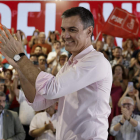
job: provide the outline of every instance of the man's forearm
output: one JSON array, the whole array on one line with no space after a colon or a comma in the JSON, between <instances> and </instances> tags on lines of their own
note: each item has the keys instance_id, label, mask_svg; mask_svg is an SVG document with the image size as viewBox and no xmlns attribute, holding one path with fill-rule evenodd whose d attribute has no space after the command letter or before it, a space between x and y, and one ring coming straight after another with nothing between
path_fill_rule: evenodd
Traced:
<instances>
[{"instance_id":1,"label":"man's forearm","mask_svg":"<svg viewBox=\"0 0 140 140\"><path fill-rule=\"evenodd\" d=\"M114 131L119 131L121 126L120 123L117 123L114 127Z\"/></svg>"},{"instance_id":2,"label":"man's forearm","mask_svg":"<svg viewBox=\"0 0 140 140\"><path fill-rule=\"evenodd\" d=\"M35 85L36 79L38 75L41 71L31 63L29 59L25 56L23 56L17 63L19 67L19 69L21 72L30 83L30 85L31 83L34 88L35 88Z\"/></svg>"},{"instance_id":3,"label":"man's forearm","mask_svg":"<svg viewBox=\"0 0 140 140\"><path fill-rule=\"evenodd\" d=\"M21 72L22 71L18 70L20 80L21 86L23 90L26 97L30 103L33 103L36 93L35 87L31 84Z\"/></svg>"},{"instance_id":4,"label":"man's forearm","mask_svg":"<svg viewBox=\"0 0 140 140\"><path fill-rule=\"evenodd\" d=\"M30 134L31 136L36 138L37 137L41 136L44 132L45 130L45 125L44 127L36 129L30 132Z\"/></svg>"},{"instance_id":5,"label":"man's forearm","mask_svg":"<svg viewBox=\"0 0 140 140\"><path fill-rule=\"evenodd\" d=\"M138 122L132 118L131 117L130 122L133 127L136 127L138 124Z\"/></svg>"}]
</instances>

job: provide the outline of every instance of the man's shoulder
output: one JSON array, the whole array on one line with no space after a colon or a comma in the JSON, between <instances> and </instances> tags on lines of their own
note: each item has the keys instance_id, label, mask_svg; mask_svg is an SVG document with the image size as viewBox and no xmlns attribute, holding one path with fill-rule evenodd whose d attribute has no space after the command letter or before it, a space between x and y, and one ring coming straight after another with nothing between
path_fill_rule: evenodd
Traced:
<instances>
[{"instance_id":1,"label":"man's shoulder","mask_svg":"<svg viewBox=\"0 0 140 140\"><path fill-rule=\"evenodd\" d=\"M34 117L39 117L47 115L46 114L45 110L44 112L40 112L35 115Z\"/></svg>"},{"instance_id":2,"label":"man's shoulder","mask_svg":"<svg viewBox=\"0 0 140 140\"><path fill-rule=\"evenodd\" d=\"M16 112L9 110L5 109L7 110L4 110L4 114L7 116L11 116L16 117L18 116L17 112Z\"/></svg>"},{"instance_id":3,"label":"man's shoulder","mask_svg":"<svg viewBox=\"0 0 140 140\"><path fill-rule=\"evenodd\" d=\"M92 51L83 57L81 60L83 63L85 61L86 63L86 61L95 63L95 62L99 63L100 61L100 64L103 63L107 62L108 63L110 62L104 57L103 53L99 52L95 50L93 51Z\"/></svg>"}]
</instances>

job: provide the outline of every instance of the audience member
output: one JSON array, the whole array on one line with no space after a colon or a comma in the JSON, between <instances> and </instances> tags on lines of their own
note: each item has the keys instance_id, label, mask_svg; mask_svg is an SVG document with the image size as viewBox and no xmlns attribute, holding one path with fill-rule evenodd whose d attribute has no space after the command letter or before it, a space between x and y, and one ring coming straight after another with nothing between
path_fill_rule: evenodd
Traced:
<instances>
[{"instance_id":1,"label":"audience member","mask_svg":"<svg viewBox=\"0 0 140 140\"><path fill-rule=\"evenodd\" d=\"M94 48L98 51L103 53L106 59L108 59L108 55L106 53L103 49L104 43L102 41L98 40L94 46Z\"/></svg>"},{"instance_id":2,"label":"audience member","mask_svg":"<svg viewBox=\"0 0 140 140\"><path fill-rule=\"evenodd\" d=\"M130 62L129 71L129 77L130 81L134 76L140 76L140 52L138 52L136 58L132 58Z\"/></svg>"},{"instance_id":3,"label":"audience member","mask_svg":"<svg viewBox=\"0 0 140 140\"><path fill-rule=\"evenodd\" d=\"M46 111L36 114L32 120L30 125L30 129L29 133L31 136L37 138L34 140L42 140L40 139L47 140L56 140L55 134L56 132L56 118L55 109L55 105L54 105L50 106L50 107L46 109Z\"/></svg>"},{"instance_id":4,"label":"audience member","mask_svg":"<svg viewBox=\"0 0 140 140\"><path fill-rule=\"evenodd\" d=\"M115 116L112 121L110 130L110 134L114 136L116 140L139 140L140 138L140 116L135 114L133 114L134 107L134 103L133 99L129 97L126 97L122 100L121 105L121 109L122 115Z\"/></svg>"},{"instance_id":5,"label":"audience member","mask_svg":"<svg viewBox=\"0 0 140 140\"><path fill-rule=\"evenodd\" d=\"M34 138L29 135L29 126L33 117L34 117L35 113L35 112L31 106L29 106L27 102L24 94L21 88L19 89L18 85L19 77L17 71L16 71L14 75L14 83L13 90L16 96L17 101L20 103L19 110L19 117L20 121L23 126L24 129L26 133L26 137L25 140L33 140Z\"/></svg>"},{"instance_id":6,"label":"audience member","mask_svg":"<svg viewBox=\"0 0 140 140\"><path fill-rule=\"evenodd\" d=\"M49 33L47 39L44 41L52 46L52 51L53 49L53 44L56 40L57 42L57 34L60 38L60 35L58 31L49 31Z\"/></svg>"},{"instance_id":7,"label":"audience member","mask_svg":"<svg viewBox=\"0 0 140 140\"><path fill-rule=\"evenodd\" d=\"M35 50L34 51L35 55L36 54L42 53L42 47L40 46L36 46Z\"/></svg>"},{"instance_id":8,"label":"audience member","mask_svg":"<svg viewBox=\"0 0 140 140\"><path fill-rule=\"evenodd\" d=\"M112 51L115 47L114 42L114 37L109 35L107 35L106 38L106 43L105 43L103 48L104 50L107 54L109 58L109 60L112 60Z\"/></svg>"},{"instance_id":9,"label":"audience member","mask_svg":"<svg viewBox=\"0 0 140 140\"><path fill-rule=\"evenodd\" d=\"M110 61L110 63L112 67L117 64L120 64L124 66L124 68L128 69L129 67L129 61L128 61L124 59L123 58L122 53L122 49L119 47L115 47L113 53L113 58L114 56L113 60Z\"/></svg>"},{"instance_id":10,"label":"audience member","mask_svg":"<svg viewBox=\"0 0 140 140\"><path fill-rule=\"evenodd\" d=\"M123 50L122 54L124 58L130 61L131 57L133 53L134 49L133 41L131 39L127 39L125 43L123 43L123 47L122 45Z\"/></svg>"},{"instance_id":11,"label":"audience member","mask_svg":"<svg viewBox=\"0 0 140 140\"><path fill-rule=\"evenodd\" d=\"M117 115L120 115L121 113L121 111L119 107L118 106L118 102L120 98L125 90L127 85L127 79L126 81L125 71L123 66L119 64L118 64L114 66L112 70L113 74L113 81L111 91L112 104L112 108L111 113L109 117L109 124L110 124L113 117Z\"/></svg>"},{"instance_id":12,"label":"audience member","mask_svg":"<svg viewBox=\"0 0 140 140\"><path fill-rule=\"evenodd\" d=\"M38 62L39 68L43 71L47 71L47 64L46 60L47 56L44 54L42 53L38 55Z\"/></svg>"},{"instance_id":13,"label":"audience member","mask_svg":"<svg viewBox=\"0 0 140 140\"><path fill-rule=\"evenodd\" d=\"M136 114L140 115L140 105L139 92L136 88L136 85L132 82L130 82L130 85L129 83L126 90L120 99L118 103L118 106L121 107L121 103L123 99L127 96L131 97L134 101L134 108L135 106L133 113Z\"/></svg>"},{"instance_id":14,"label":"audience member","mask_svg":"<svg viewBox=\"0 0 140 140\"><path fill-rule=\"evenodd\" d=\"M34 53L35 48L37 47L35 46L41 46L42 48L42 52L47 55L52 51L51 45L50 45L46 43L45 42L45 33L44 32L40 32L39 35L38 39L38 43L37 43L34 45L33 46L31 50L31 53Z\"/></svg>"},{"instance_id":15,"label":"audience member","mask_svg":"<svg viewBox=\"0 0 140 140\"><path fill-rule=\"evenodd\" d=\"M57 66L54 66L51 73L52 73L55 77L58 72L64 65L68 60L68 56L66 55L62 55L64 54L60 55L59 60L56 65Z\"/></svg>"},{"instance_id":16,"label":"audience member","mask_svg":"<svg viewBox=\"0 0 140 140\"><path fill-rule=\"evenodd\" d=\"M7 87L7 89L6 94L10 94L10 87L11 87L13 82L12 79L13 74L12 70L8 69L7 68L4 72L5 78L5 84ZM18 114L19 112L19 103L17 101L15 95L14 98L10 105L9 109L17 112Z\"/></svg>"},{"instance_id":17,"label":"audience member","mask_svg":"<svg viewBox=\"0 0 140 140\"><path fill-rule=\"evenodd\" d=\"M19 119L17 113L9 110L4 109L6 102L6 98L5 93L1 92L0 93L0 139L3 140L24 140L25 138L25 132L22 125L21 124Z\"/></svg>"},{"instance_id":18,"label":"audience member","mask_svg":"<svg viewBox=\"0 0 140 140\"><path fill-rule=\"evenodd\" d=\"M32 46L38 43L39 30L37 29L35 29L32 36L30 42L29 40L29 44L28 44L31 49L32 49Z\"/></svg>"}]
</instances>

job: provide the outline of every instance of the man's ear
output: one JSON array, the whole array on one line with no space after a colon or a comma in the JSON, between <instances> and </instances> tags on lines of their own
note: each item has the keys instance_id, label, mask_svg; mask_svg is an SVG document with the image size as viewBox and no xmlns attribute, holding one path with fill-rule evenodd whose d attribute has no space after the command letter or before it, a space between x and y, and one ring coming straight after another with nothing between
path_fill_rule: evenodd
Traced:
<instances>
[{"instance_id":1,"label":"man's ear","mask_svg":"<svg viewBox=\"0 0 140 140\"><path fill-rule=\"evenodd\" d=\"M91 36L93 32L93 28L94 30L93 26L89 26L87 29L87 37L91 37Z\"/></svg>"}]
</instances>

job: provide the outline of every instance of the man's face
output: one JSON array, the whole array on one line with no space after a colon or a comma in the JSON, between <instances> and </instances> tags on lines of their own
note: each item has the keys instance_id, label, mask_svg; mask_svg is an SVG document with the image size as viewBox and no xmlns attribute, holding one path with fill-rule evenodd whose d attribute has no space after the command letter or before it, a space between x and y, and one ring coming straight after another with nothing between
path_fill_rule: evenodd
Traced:
<instances>
[{"instance_id":1,"label":"man's face","mask_svg":"<svg viewBox=\"0 0 140 140\"><path fill-rule=\"evenodd\" d=\"M35 54L38 54L42 52L42 49L40 47L36 47L34 51Z\"/></svg>"},{"instance_id":2,"label":"man's face","mask_svg":"<svg viewBox=\"0 0 140 140\"><path fill-rule=\"evenodd\" d=\"M4 92L4 83L0 83L0 92Z\"/></svg>"},{"instance_id":3,"label":"man's face","mask_svg":"<svg viewBox=\"0 0 140 140\"><path fill-rule=\"evenodd\" d=\"M129 99L125 99L123 102L123 103L121 107L122 108L126 108L129 112L131 115L134 109L134 105L133 105L131 100Z\"/></svg>"},{"instance_id":4,"label":"man's face","mask_svg":"<svg viewBox=\"0 0 140 140\"><path fill-rule=\"evenodd\" d=\"M114 37L113 37L109 35L107 35L106 42L110 47L113 47L114 41Z\"/></svg>"},{"instance_id":5,"label":"man's face","mask_svg":"<svg viewBox=\"0 0 140 140\"><path fill-rule=\"evenodd\" d=\"M102 51L103 49L103 43L101 41L97 41L96 48L97 51Z\"/></svg>"},{"instance_id":6,"label":"man's face","mask_svg":"<svg viewBox=\"0 0 140 140\"><path fill-rule=\"evenodd\" d=\"M132 40L128 40L127 44L127 48L132 48L133 42L132 44Z\"/></svg>"},{"instance_id":7,"label":"man's face","mask_svg":"<svg viewBox=\"0 0 140 140\"><path fill-rule=\"evenodd\" d=\"M45 34L39 34L39 39L40 43L44 44L45 42Z\"/></svg>"},{"instance_id":8,"label":"man's face","mask_svg":"<svg viewBox=\"0 0 140 140\"><path fill-rule=\"evenodd\" d=\"M0 96L0 114L2 112L6 104L6 97L4 96Z\"/></svg>"},{"instance_id":9,"label":"man's face","mask_svg":"<svg viewBox=\"0 0 140 140\"><path fill-rule=\"evenodd\" d=\"M83 30L83 28L84 28L81 20L79 16L70 16L72 17L64 18L62 20L61 28L62 30L61 35L63 40L65 41L65 49L70 52L75 56L76 55L86 48L87 47L89 46L89 38L88 31L89 27Z\"/></svg>"},{"instance_id":10,"label":"man's face","mask_svg":"<svg viewBox=\"0 0 140 140\"><path fill-rule=\"evenodd\" d=\"M116 48L114 51L114 57L116 58L120 58L122 55L122 51L120 49Z\"/></svg>"},{"instance_id":11,"label":"man's face","mask_svg":"<svg viewBox=\"0 0 140 140\"><path fill-rule=\"evenodd\" d=\"M61 49L61 44L58 42L57 41L54 45L55 52L57 50L59 50Z\"/></svg>"},{"instance_id":12,"label":"man's face","mask_svg":"<svg viewBox=\"0 0 140 140\"><path fill-rule=\"evenodd\" d=\"M64 57L60 58L59 62L62 67L66 62L67 62L68 58L69 57L63 58Z\"/></svg>"},{"instance_id":13,"label":"man's face","mask_svg":"<svg viewBox=\"0 0 140 140\"><path fill-rule=\"evenodd\" d=\"M10 71L6 71L4 75L5 75L5 79L7 79L11 80L12 75L11 75Z\"/></svg>"},{"instance_id":14,"label":"man's face","mask_svg":"<svg viewBox=\"0 0 140 140\"><path fill-rule=\"evenodd\" d=\"M46 62L46 60L44 56L40 56L39 55L38 60L39 65L45 64Z\"/></svg>"},{"instance_id":15,"label":"man's face","mask_svg":"<svg viewBox=\"0 0 140 140\"><path fill-rule=\"evenodd\" d=\"M50 106L50 107L46 109L46 112L51 115L53 115L55 112L55 105L54 105Z\"/></svg>"},{"instance_id":16,"label":"man's face","mask_svg":"<svg viewBox=\"0 0 140 140\"><path fill-rule=\"evenodd\" d=\"M38 61L38 60L36 56L32 56L30 57L30 61L34 62L32 61Z\"/></svg>"}]
</instances>

